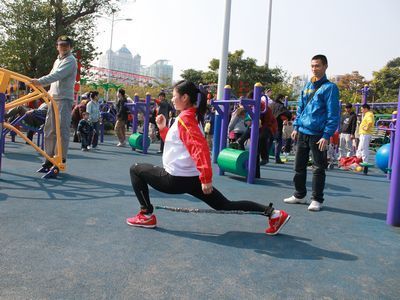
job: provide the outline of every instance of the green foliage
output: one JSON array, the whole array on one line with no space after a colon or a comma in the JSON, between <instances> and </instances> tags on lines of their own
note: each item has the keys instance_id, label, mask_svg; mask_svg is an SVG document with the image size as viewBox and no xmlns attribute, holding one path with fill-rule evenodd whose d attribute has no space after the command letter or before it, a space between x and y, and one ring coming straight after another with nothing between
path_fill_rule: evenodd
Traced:
<instances>
[{"instance_id":1,"label":"green foliage","mask_svg":"<svg viewBox=\"0 0 400 300\"><path fill-rule=\"evenodd\" d=\"M337 83L340 93L340 97L343 102L348 103L357 103L361 102L361 95L360 91L364 86L364 85L368 83L362 75L360 75L358 71L354 71L350 74L346 74L340 77ZM370 101L370 99L367 100Z\"/></svg>"},{"instance_id":2,"label":"green foliage","mask_svg":"<svg viewBox=\"0 0 400 300\"><path fill-rule=\"evenodd\" d=\"M297 100L297 96L296 98L293 94L293 86L287 82L286 81L282 81L282 82L275 83L273 84L269 87L272 91L272 98L275 98L280 94L287 96L289 101Z\"/></svg>"},{"instance_id":3,"label":"green foliage","mask_svg":"<svg viewBox=\"0 0 400 300\"><path fill-rule=\"evenodd\" d=\"M204 73L205 72L192 69L185 69L181 75L181 77L185 80L190 81L196 84L203 83L203 75Z\"/></svg>"},{"instance_id":4,"label":"green foliage","mask_svg":"<svg viewBox=\"0 0 400 300\"><path fill-rule=\"evenodd\" d=\"M81 52L81 62L84 68L88 68L89 64L97 54L93 45L96 30L93 25L92 14L113 10L110 0L51 0L47 1L41 0L3 0L0 4L0 28L4 29L0 31L0 66L21 73L30 77L39 77L48 73L57 54L55 44L57 37L63 34L69 35L75 42L74 49Z\"/></svg>"},{"instance_id":5,"label":"green foliage","mask_svg":"<svg viewBox=\"0 0 400 300\"><path fill-rule=\"evenodd\" d=\"M400 57L396 57L398 58L395 58L389 61L386 65L386 67L391 68L393 68L400 67Z\"/></svg>"},{"instance_id":6,"label":"green foliage","mask_svg":"<svg viewBox=\"0 0 400 300\"><path fill-rule=\"evenodd\" d=\"M380 70L373 73L374 77L372 81L372 87L374 91L375 96L375 100L381 102L397 102L400 84L400 57L387 62L387 65Z\"/></svg>"},{"instance_id":7,"label":"green foliage","mask_svg":"<svg viewBox=\"0 0 400 300\"><path fill-rule=\"evenodd\" d=\"M271 87L279 83L283 83L287 76L283 70L279 68L270 69L263 65L262 66L258 66L255 58L243 58L244 50L237 50L234 52L228 54L227 79L227 84L231 85L233 90L237 95L239 92L239 86L241 81L247 83L251 86L257 82L261 82L264 86ZM192 69L184 70L180 77L198 83L208 84L217 82L218 78L219 60L214 58L209 62L209 71L205 72ZM288 84L287 83L283 89L284 84L275 86L277 90L281 90L283 91L289 89Z\"/></svg>"}]
</instances>

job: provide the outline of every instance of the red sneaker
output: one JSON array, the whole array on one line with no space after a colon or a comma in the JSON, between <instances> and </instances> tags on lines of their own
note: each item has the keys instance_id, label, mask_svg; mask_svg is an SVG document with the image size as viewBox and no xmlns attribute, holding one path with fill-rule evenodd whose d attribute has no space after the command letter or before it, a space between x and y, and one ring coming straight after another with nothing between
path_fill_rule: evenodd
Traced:
<instances>
[{"instance_id":1,"label":"red sneaker","mask_svg":"<svg viewBox=\"0 0 400 300\"><path fill-rule=\"evenodd\" d=\"M280 209L280 214L278 217L269 219L269 228L266 229L266 234L270 235L274 235L278 234L282 227L289 221L290 217L285 211L281 210Z\"/></svg>"},{"instance_id":2,"label":"red sneaker","mask_svg":"<svg viewBox=\"0 0 400 300\"><path fill-rule=\"evenodd\" d=\"M131 226L143 227L148 228L155 228L157 223L156 216L153 214L149 216L146 215L141 212L140 211L137 215L131 218L127 218L126 221L127 224Z\"/></svg>"}]
</instances>

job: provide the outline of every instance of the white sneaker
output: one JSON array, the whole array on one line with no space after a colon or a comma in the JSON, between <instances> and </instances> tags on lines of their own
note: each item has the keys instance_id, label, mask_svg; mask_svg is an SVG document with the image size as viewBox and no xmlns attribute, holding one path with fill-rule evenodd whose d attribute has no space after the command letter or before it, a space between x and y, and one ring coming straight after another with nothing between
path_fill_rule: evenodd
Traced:
<instances>
[{"instance_id":1,"label":"white sneaker","mask_svg":"<svg viewBox=\"0 0 400 300\"><path fill-rule=\"evenodd\" d=\"M308 209L310 211L320 211L322 207L322 203L321 203L317 201L313 200L309 206Z\"/></svg>"},{"instance_id":2,"label":"white sneaker","mask_svg":"<svg viewBox=\"0 0 400 300\"><path fill-rule=\"evenodd\" d=\"M286 198L283 200L285 203L292 204L304 204L306 203L306 199L304 197L303 199L297 198L294 196L290 196L292 197Z\"/></svg>"}]
</instances>

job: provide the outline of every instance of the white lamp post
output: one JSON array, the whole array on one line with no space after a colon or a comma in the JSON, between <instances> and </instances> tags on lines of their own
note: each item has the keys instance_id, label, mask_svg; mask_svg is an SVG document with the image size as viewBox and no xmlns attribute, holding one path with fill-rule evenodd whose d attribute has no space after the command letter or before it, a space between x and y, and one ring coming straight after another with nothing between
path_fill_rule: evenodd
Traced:
<instances>
[{"instance_id":1,"label":"white lamp post","mask_svg":"<svg viewBox=\"0 0 400 300\"><path fill-rule=\"evenodd\" d=\"M270 42L271 28L272 10L272 0L269 0L269 10L268 21L267 38L266 55L265 65L268 67L269 65L270 47Z\"/></svg>"},{"instance_id":2,"label":"white lamp post","mask_svg":"<svg viewBox=\"0 0 400 300\"><path fill-rule=\"evenodd\" d=\"M113 9L111 19L107 17L101 16L102 17L110 21L111 21L111 28L110 45L108 53L108 66L107 83L110 83L111 78L112 58L112 49L113 35L114 23L118 21L133 21L133 19L131 18L123 18L115 19L115 12ZM106 101L110 100L109 99L109 92L107 89L106 96Z\"/></svg>"}]
</instances>

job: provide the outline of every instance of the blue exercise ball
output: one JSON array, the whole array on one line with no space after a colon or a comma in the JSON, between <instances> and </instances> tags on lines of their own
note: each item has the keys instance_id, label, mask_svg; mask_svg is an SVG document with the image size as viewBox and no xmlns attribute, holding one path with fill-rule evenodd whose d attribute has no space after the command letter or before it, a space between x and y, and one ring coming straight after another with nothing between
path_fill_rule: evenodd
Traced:
<instances>
[{"instance_id":1,"label":"blue exercise ball","mask_svg":"<svg viewBox=\"0 0 400 300\"><path fill-rule=\"evenodd\" d=\"M378 149L375 159L377 167L383 171L385 173L387 173L387 171L389 163L390 147L390 143L386 144L385 144Z\"/></svg>"}]
</instances>

